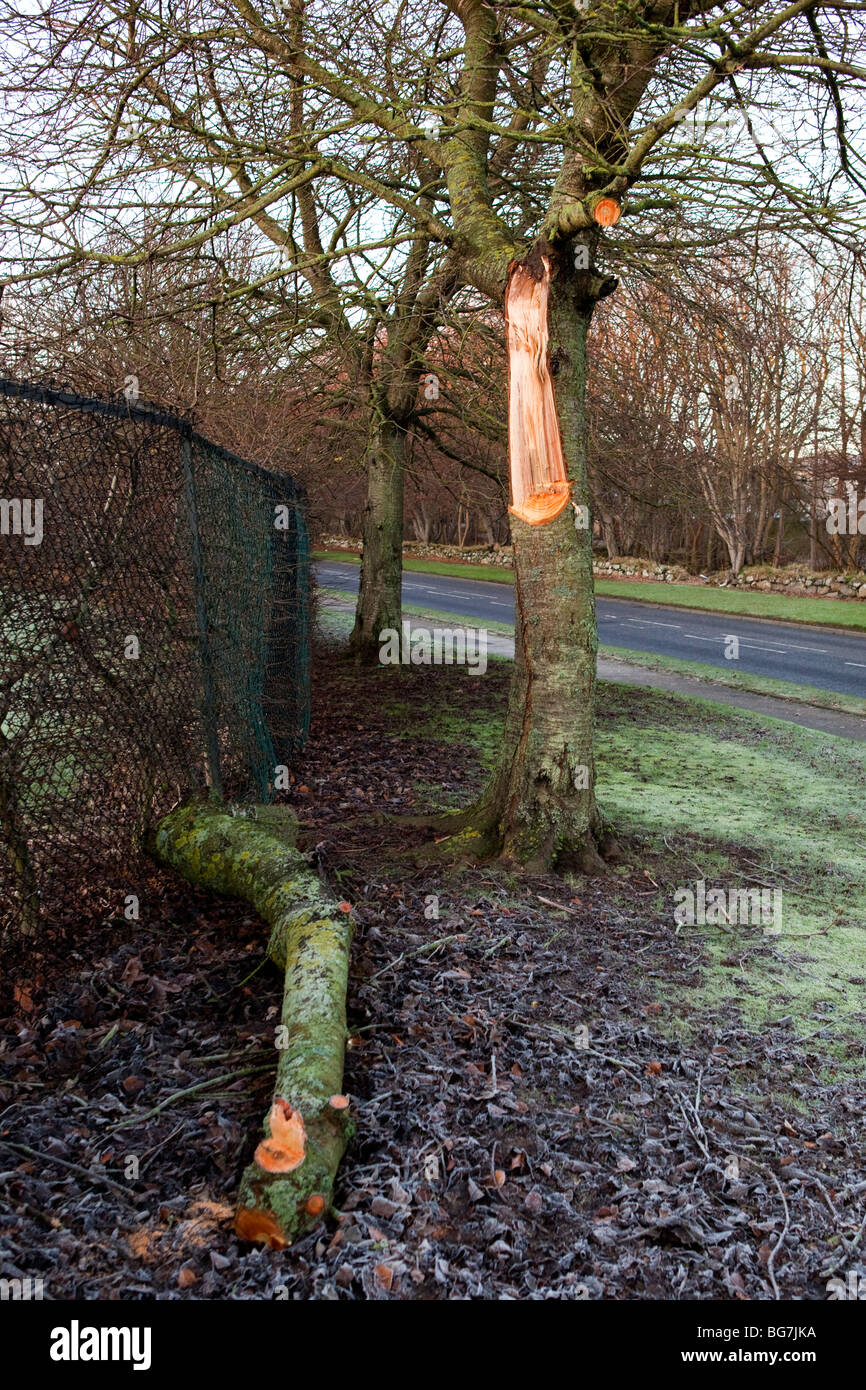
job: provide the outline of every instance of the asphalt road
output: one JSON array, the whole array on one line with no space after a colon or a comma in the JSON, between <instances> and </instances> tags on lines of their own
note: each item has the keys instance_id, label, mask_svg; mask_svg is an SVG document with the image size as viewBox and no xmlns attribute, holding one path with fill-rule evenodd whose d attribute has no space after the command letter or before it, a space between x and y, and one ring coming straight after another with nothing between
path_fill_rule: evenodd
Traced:
<instances>
[{"instance_id":1,"label":"asphalt road","mask_svg":"<svg viewBox=\"0 0 866 1390\"><path fill-rule=\"evenodd\" d=\"M866 698L866 635L849 634L831 629L658 606L627 600L599 598L597 604L600 643L605 645L692 661ZM478 620L513 624L513 591L509 585L412 572L403 576L403 603ZM359 580L358 565L320 560L315 567L320 585L355 594ZM735 659L725 658L726 641L731 635L739 638L739 656Z\"/></svg>"}]
</instances>

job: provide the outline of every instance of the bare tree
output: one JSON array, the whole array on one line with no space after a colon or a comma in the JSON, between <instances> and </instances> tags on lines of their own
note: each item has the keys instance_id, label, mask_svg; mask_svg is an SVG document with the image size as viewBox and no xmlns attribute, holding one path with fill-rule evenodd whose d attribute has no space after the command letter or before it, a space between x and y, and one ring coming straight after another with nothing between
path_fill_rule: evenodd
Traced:
<instances>
[{"instance_id":1,"label":"bare tree","mask_svg":"<svg viewBox=\"0 0 866 1390\"><path fill-rule=\"evenodd\" d=\"M130 151L162 179L161 207L176 248L216 239L247 219L287 257L310 327L346 347L363 380L371 382L374 494L388 494L370 558L392 571L399 429L420 352L436 275L508 314L511 518L516 564L516 657L502 759L495 777L450 844L470 854L495 851L538 868L573 862L590 868L607 842L594 791L593 726L596 652L586 406L587 346L595 306L616 288L615 267L703 256L711 278L713 249L752 230L802 231L854 254L862 227L863 160L858 151L864 81L863 0L721 3L536 0L517 6L473 0L429 0L413 7L284 7L234 0L213 7L196 0L165 18L96 7L60 0L42 15L8 13L7 24L31 46L24 114L13 124L28 178L3 211L35 257L32 270L101 260L86 218L143 176ZM375 375L380 324L356 349L356 309L367 309L388 263L387 249L398 263L386 325L395 374ZM71 153L65 168L83 169L75 194L46 173L46 150L54 141ZM358 271L373 244L374 272Z\"/></svg>"}]
</instances>

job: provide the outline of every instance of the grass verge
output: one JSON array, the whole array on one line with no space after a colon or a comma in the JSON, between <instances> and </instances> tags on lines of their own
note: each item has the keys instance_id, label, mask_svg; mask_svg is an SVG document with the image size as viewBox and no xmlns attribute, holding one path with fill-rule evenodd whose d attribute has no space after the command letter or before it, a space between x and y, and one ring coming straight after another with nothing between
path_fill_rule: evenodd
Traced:
<instances>
[{"instance_id":1,"label":"grass verge","mask_svg":"<svg viewBox=\"0 0 866 1390\"><path fill-rule=\"evenodd\" d=\"M698 932L710 955L697 994L706 1009L735 998L747 1024L757 1030L789 1013L800 1035L820 1032L825 1041L821 1050L842 1057L862 1031L866 996L866 753L862 745L696 699L609 684L605 687L599 731L599 797L612 822L659 856L659 868L670 886L672 874L680 876L677 886L693 887L699 879L727 889L766 886L782 889L781 935L766 934L760 927L680 927L680 932ZM666 911L667 895L660 885L657 909Z\"/></svg>"},{"instance_id":2,"label":"grass verge","mask_svg":"<svg viewBox=\"0 0 866 1390\"><path fill-rule=\"evenodd\" d=\"M599 655L609 659L620 661L654 670L663 670L742 691L765 695L844 713L866 716L866 701L860 698L768 677L734 671L704 663L688 661L640 651L604 645L599 647Z\"/></svg>"},{"instance_id":3,"label":"grass verge","mask_svg":"<svg viewBox=\"0 0 866 1390\"><path fill-rule=\"evenodd\" d=\"M696 944L696 980L688 999L660 976L656 987L669 1028L688 1033L736 1010L746 1028L757 1033L786 1018L801 1039L821 1038L815 1050L827 1080L862 1069L862 1038L866 999L866 747L694 698L601 682L597 739L599 802L623 844L627 861L611 874L613 894L621 874L620 911L643 926L647 916ZM501 722L485 710L443 708L431 680L428 717L407 722L408 708L397 699L388 713L401 737L436 739L454 749L470 750L488 770L495 760ZM699 880L726 891L761 888L782 889L779 934L759 923L677 926L674 915L676 888L695 888ZM646 877L646 893L633 896L636 864ZM435 801L434 788L419 782L418 793Z\"/></svg>"}]
</instances>

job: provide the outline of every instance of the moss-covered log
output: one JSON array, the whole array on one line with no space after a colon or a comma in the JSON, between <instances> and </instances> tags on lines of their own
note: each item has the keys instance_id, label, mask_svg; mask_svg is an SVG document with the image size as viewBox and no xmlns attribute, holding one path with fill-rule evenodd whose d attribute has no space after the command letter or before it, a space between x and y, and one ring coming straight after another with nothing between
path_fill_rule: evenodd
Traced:
<instances>
[{"instance_id":1,"label":"moss-covered log","mask_svg":"<svg viewBox=\"0 0 866 1390\"><path fill-rule=\"evenodd\" d=\"M154 855L197 886L246 899L272 928L268 951L285 978L274 1095L262 1141L241 1180L236 1228L241 1236L281 1249L314 1224L330 1206L335 1174L352 1130L342 1086L346 1028L345 1003L352 927L350 915L337 904L294 846L294 821L280 808L256 807L234 816L223 808L205 804L185 807L169 814L158 826L152 840Z\"/></svg>"}]
</instances>

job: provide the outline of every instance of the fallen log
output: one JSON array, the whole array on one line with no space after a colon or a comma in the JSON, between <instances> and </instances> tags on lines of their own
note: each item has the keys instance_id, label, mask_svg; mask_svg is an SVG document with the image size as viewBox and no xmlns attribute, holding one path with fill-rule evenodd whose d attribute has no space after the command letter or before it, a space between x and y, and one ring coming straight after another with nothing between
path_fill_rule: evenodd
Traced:
<instances>
[{"instance_id":1,"label":"fallen log","mask_svg":"<svg viewBox=\"0 0 866 1390\"><path fill-rule=\"evenodd\" d=\"M265 1136L241 1179L235 1228L241 1237L281 1249L317 1222L330 1206L335 1176L353 1128L342 1086L346 1030L345 1004L352 925L348 910L337 904L294 845L296 822L286 808L254 807L237 814L214 804L194 804L174 811L161 821L150 840L154 856L197 886L247 900L272 929L267 952L285 975L273 1100L265 1124Z\"/></svg>"}]
</instances>

